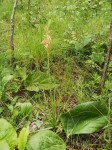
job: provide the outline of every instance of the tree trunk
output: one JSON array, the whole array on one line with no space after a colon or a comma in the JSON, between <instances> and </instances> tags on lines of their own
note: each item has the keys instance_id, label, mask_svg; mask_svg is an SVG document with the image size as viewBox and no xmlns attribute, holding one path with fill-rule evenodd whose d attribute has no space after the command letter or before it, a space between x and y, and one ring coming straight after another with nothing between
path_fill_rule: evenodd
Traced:
<instances>
[{"instance_id":1,"label":"tree trunk","mask_svg":"<svg viewBox=\"0 0 112 150\"><path fill-rule=\"evenodd\" d=\"M17 5L18 1L19 0L15 0L12 12L10 20L10 27L11 25L10 30L10 47L12 51L11 56L11 66L12 64L14 69L14 60L15 62L14 58L15 60L14 55L14 19Z\"/></svg>"},{"instance_id":2,"label":"tree trunk","mask_svg":"<svg viewBox=\"0 0 112 150\"><path fill-rule=\"evenodd\" d=\"M110 35L109 42L109 46L105 60L104 69L103 70L101 82L100 93L101 93L103 88L105 84L107 74L108 70L108 68L110 60L112 49L112 0L111 1L111 15L110 28Z\"/></svg>"}]
</instances>

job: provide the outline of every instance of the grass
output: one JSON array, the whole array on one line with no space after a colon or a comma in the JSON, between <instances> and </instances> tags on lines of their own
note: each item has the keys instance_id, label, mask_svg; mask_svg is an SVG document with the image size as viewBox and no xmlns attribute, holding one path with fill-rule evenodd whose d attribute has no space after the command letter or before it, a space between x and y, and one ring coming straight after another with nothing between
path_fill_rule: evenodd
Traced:
<instances>
[{"instance_id":1,"label":"grass","mask_svg":"<svg viewBox=\"0 0 112 150\"><path fill-rule=\"evenodd\" d=\"M14 80L10 81L7 86L5 90L5 94L4 101L7 102L8 100L8 105L4 106L3 110L4 109L6 113L4 116L2 111L0 115L10 120L11 112L9 116L6 115L11 111L9 105L13 107L13 110L15 105L18 101L23 102L28 101L32 103L33 107L33 114L30 120L32 122L36 120L41 120L45 123L41 127L48 127L55 128L55 130L60 128L59 121L60 113L67 111L72 108L79 103L94 100L101 100L108 101L111 89L111 85L105 88L103 93L99 97L97 94L97 89L99 85L101 74L102 68L100 67L98 68L98 72L95 68L96 59L92 59L91 54L97 50L102 51L106 51L105 47L102 48L102 45L107 45L108 42L109 20L110 15L108 2L102 1L100 5L95 6L94 1L92 5L84 1L73 1L75 0L67 1L65 0L61 1L47 0L45 5L39 0L35 0L31 2L30 15L29 17L28 15L27 1L25 0L22 5L19 1L15 17L15 29L14 38L15 52L14 50L16 68L14 72ZM13 2L9 2L8 0L3 0L5 1L0 1L0 31L1 35L0 42L0 55L0 71L3 72L3 70L10 70L9 62L11 57L11 52L9 43L10 33L10 17L13 5ZM46 72L48 69L48 62L49 64L49 70L50 78L54 77L59 86L52 90L48 90L48 91L40 89L38 92L30 91L30 92L26 90L24 84L26 76L33 72L38 71ZM49 58L47 56L45 48L42 44L42 42L45 38L44 33L44 29L47 25L51 31L50 35L52 40L49 46L50 51ZM15 117L11 120L17 128L21 121ZM16 101L12 105L12 99ZM111 75L109 75L108 79L111 80ZM1 79L2 81L2 75L0 75ZM96 8L92 8L93 5ZM30 25L29 23L29 19L30 17ZM27 119L24 121L28 121Z\"/></svg>"}]
</instances>

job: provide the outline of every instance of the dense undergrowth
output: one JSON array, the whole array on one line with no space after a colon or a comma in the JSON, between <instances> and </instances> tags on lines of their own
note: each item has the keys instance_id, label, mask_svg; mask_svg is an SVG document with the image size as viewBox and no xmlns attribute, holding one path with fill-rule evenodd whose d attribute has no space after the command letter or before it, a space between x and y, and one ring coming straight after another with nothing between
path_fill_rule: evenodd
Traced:
<instances>
[{"instance_id":1,"label":"dense undergrowth","mask_svg":"<svg viewBox=\"0 0 112 150\"><path fill-rule=\"evenodd\" d=\"M1 34L0 43L0 116L12 124L16 130L18 134L22 132L24 136L24 141L27 141L27 136L30 131L30 135L37 132L37 142L41 143L45 135L46 138L44 142L50 137L57 138L56 145L57 141L61 147L52 149L53 150L66 149L65 142L69 150L76 149L93 149L91 148L111 149L111 134L110 130L111 124L111 115L112 77L112 61L110 61L107 78L104 89L100 95L99 90L105 57L108 47L110 16L110 2L106 0L61 0L48 0L44 1L40 0L34 0L30 2L30 7L28 7L28 0L18 1L15 17L14 40L14 54L15 60L13 64L11 64L11 59L12 51L10 47L10 18L13 6L13 1L5 0L0 0L0 33ZM87 108L88 111L94 110L94 107L103 113L96 114L96 118L92 120L92 124L96 127L95 130L89 130L90 125L87 129L83 130L84 125L83 125L75 130L71 126L72 119L70 117L75 111L76 117L73 123L77 120L77 116L81 118L80 110L83 114ZM34 150L40 147L33 147L35 144L31 142L35 139L35 134L27 145L27 150ZM104 127L105 125L105 131L103 130L90 136L89 139L84 133L92 133ZM102 125L97 127L99 120L95 121L97 117L102 117L99 119L103 119ZM93 117L93 113L90 118L82 118L82 122L87 121ZM67 116L70 124L68 128L66 124ZM19 150L24 150L25 147L21 148L21 144L18 144ZM74 134L84 134L82 137L78 136L74 136ZM38 136L42 134L44 135L39 140ZM63 139L63 140L56 134L54 132L58 133ZM41 129L47 129L44 133ZM44 150L45 147L41 148L38 150ZM92 107L85 106L90 104ZM89 116L85 112L85 116ZM105 116L107 117L105 123ZM93 140L89 141L91 137Z\"/></svg>"}]
</instances>

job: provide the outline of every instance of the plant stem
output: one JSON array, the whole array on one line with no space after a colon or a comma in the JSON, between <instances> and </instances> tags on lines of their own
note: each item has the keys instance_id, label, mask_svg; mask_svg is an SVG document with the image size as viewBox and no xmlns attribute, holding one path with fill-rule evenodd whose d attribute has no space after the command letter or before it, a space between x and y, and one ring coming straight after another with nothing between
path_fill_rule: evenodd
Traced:
<instances>
[{"instance_id":1,"label":"plant stem","mask_svg":"<svg viewBox=\"0 0 112 150\"><path fill-rule=\"evenodd\" d=\"M56 128L56 109L55 96L55 90L54 88L52 99L52 111L53 115L54 125Z\"/></svg>"},{"instance_id":2,"label":"plant stem","mask_svg":"<svg viewBox=\"0 0 112 150\"><path fill-rule=\"evenodd\" d=\"M111 142L112 138L111 133L111 100L109 95L109 125L108 132L109 142L109 146L111 149Z\"/></svg>"},{"instance_id":3,"label":"plant stem","mask_svg":"<svg viewBox=\"0 0 112 150\"><path fill-rule=\"evenodd\" d=\"M14 61L15 61L14 54L14 40L13 42L14 38L14 20L16 9L18 2L18 0L15 0L12 12L10 20L10 27L11 25L10 30L10 47L12 51L11 58L11 65L13 65L13 70L15 68Z\"/></svg>"},{"instance_id":4,"label":"plant stem","mask_svg":"<svg viewBox=\"0 0 112 150\"><path fill-rule=\"evenodd\" d=\"M53 94L51 89L50 88L50 93L51 105L52 113L53 121L53 125L56 126L56 111L55 98L55 89ZM48 65L47 63L48 67L47 65L48 69L48 74L50 79L50 83L51 85L51 80L50 67L50 51L48 47L46 49L47 55Z\"/></svg>"},{"instance_id":5,"label":"plant stem","mask_svg":"<svg viewBox=\"0 0 112 150\"><path fill-rule=\"evenodd\" d=\"M47 59L48 63L47 61L48 65L47 63L48 67L47 65L48 70L48 74L50 78L50 59L49 48L46 49L47 53Z\"/></svg>"}]
</instances>

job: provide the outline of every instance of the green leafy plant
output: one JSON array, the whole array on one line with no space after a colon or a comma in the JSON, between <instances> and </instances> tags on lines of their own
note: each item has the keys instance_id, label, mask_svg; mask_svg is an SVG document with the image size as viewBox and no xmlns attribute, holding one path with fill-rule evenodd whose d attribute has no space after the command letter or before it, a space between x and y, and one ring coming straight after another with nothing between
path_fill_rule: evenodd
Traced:
<instances>
[{"instance_id":1,"label":"green leafy plant","mask_svg":"<svg viewBox=\"0 0 112 150\"><path fill-rule=\"evenodd\" d=\"M0 139L0 150L11 150L17 149L22 150L26 149L26 144L29 149L35 149L35 145L43 150L44 149L40 145L45 146L45 149L61 149L65 149L65 143L53 132L48 130L39 131L35 136L28 135L27 127L20 130L27 121L31 121L31 132L37 132L36 129L51 128L56 131L58 129L61 135L63 134L62 130L64 129L68 137L73 134L88 134L99 130L106 126L105 138L107 143L109 143L107 148L102 141L99 149L108 149L111 144L111 103L112 79L111 75L112 69L112 61L110 62L108 72L107 81L105 82L105 86L101 94L98 96L98 86L100 82L105 53L108 48L108 36L110 17L110 1L106 0L55 0L46 0L45 5L42 0L36 0L32 1L28 0L22 0L18 1L17 10L15 16L14 31L14 49L15 69L13 70L10 63L11 51L9 44L10 19L13 6L13 1L5 0L0 0L0 17L1 21L0 26L0 32L1 36L0 41L0 98L0 115L11 121L16 128L19 136L18 140L13 149L9 145L12 138L10 133L6 140L7 135ZM76 148L76 145L70 141L70 145L70 149L89 149L94 149L94 144L92 143L91 148L87 145L90 145L89 140L87 140L88 143L84 142L84 146L86 145L89 147L83 148L83 146ZM107 103L105 104L95 101L104 99L102 100ZM74 142L78 136L77 135L72 137L73 141ZM82 103L82 102L94 100L95 102ZM60 122L60 114L65 111L61 116L62 125ZM3 128L4 123L2 121L0 125ZM59 86L54 78L58 80ZM81 145L83 145L83 141L81 140ZM74 148L71 148L71 145L74 145ZM27 144L27 137L29 139ZM81 102L82 104L76 105ZM108 109L106 106L108 103ZM98 142L100 139L98 136Z\"/></svg>"},{"instance_id":2,"label":"green leafy plant","mask_svg":"<svg viewBox=\"0 0 112 150\"><path fill-rule=\"evenodd\" d=\"M27 71L26 67L20 67L18 64L15 69L15 73L14 71L16 78L19 77L21 80L21 82L25 81L25 80L27 77Z\"/></svg>"},{"instance_id":3,"label":"green leafy plant","mask_svg":"<svg viewBox=\"0 0 112 150\"><path fill-rule=\"evenodd\" d=\"M9 145L10 149L10 150L14 150L15 147L17 143L17 134L15 130L11 124L9 123L4 119L0 119L0 143L2 140L2 143L0 145L2 146L6 146L7 150ZM4 144L3 142L4 140Z\"/></svg>"},{"instance_id":4,"label":"green leafy plant","mask_svg":"<svg viewBox=\"0 0 112 150\"><path fill-rule=\"evenodd\" d=\"M30 138L27 144L27 150L38 150L36 149L41 150L48 150L46 149L51 150L66 150L66 146L63 140L55 133L49 130L44 130L40 131L36 134L31 137Z\"/></svg>"},{"instance_id":5,"label":"green leafy plant","mask_svg":"<svg viewBox=\"0 0 112 150\"><path fill-rule=\"evenodd\" d=\"M49 130L44 130L40 131L32 136L30 138L27 143L27 140L29 133L29 126L26 128L22 128L22 130L20 132L18 139L17 138L17 134L12 125L9 123L4 119L0 119L0 149L9 150L14 150L16 145L18 146L18 150L25 150L26 144L27 144L27 150L34 150L38 149L39 150L43 150L47 148L53 150L66 150L66 146L63 140L55 133Z\"/></svg>"},{"instance_id":6,"label":"green leafy plant","mask_svg":"<svg viewBox=\"0 0 112 150\"><path fill-rule=\"evenodd\" d=\"M7 75L6 75L2 78L0 88L0 98L4 97L5 92L7 84L9 84L7 83L13 79L13 75L9 74Z\"/></svg>"},{"instance_id":7,"label":"green leafy plant","mask_svg":"<svg viewBox=\"0 0 112 150\"><path fill-rule=\"evenodd\" d=\"M19 115L23 115L21 116L25 117L29 116L32 112L32 104L29 102L22 103L18 102L15 107L19 107L20 109Z\"/></svg>"},{"instance_id":8,"label":"green leafy plant","mask_svg":"<svg viewBox=\"0 0 112 150\"><path fill-rule=\"evenodd\" d=\"M21 128L23 129L21 130L18 138L17 140L17 134L15 130L11 124L4 119L0 119L0 149L3 150L1 149L8 150L14 150L16 145L18 145L18 150L25 150L26 145L28 136L29 134L29 127L25 128Z\"/></svg>"},{"instance_id":9,"label":"green leafy plant","mask_svg":"<svg viewBox=\"0 0 112 150\"><path fill-rule=\"evenodd\" d=\"M66 132L68 138L70 135L77 134L87 134L92 133L101 129L107 125L108 123L108 109L105 104L100 101L95 101L97 102L88 102L77 105L77 106L68 112L67 113L63 113L60 118L63 126Z\"/></svg>"},{"instance_id":10,"label":"green leafy plant","mask_svg":"<svg viewBox=\"0 0 112 150\"><path fill-rule=\"evenodd\" d=\"M0 140L0 149L3 150L10 150L10 148L8 144L5 140Z\"/></svg>"},{"instance_id":11,"label":"green leafy plant","mask_svg":"<svg viewBox=\"0 0 112 150\"><path fill-rule=\"evenodd\" d=\"M27 78L25 82L25 86L28 91L34 91L38 92L40 89L47 90L55 88L57 85L55 82L56 81L52 79L51 80L47 74L40 71L36 72L32 74L30 74ZM52 84L51 81L52 80Z\"/></svg>"},{"instance_id":12,"label":"green leafy plant","mask_svg":"<svg viewBox=\"0 0 112 150\"><path fill-rule=\"evenodd\" d=\"M21 150L25 150L26 145L29 132L29 127L25 128L23 128L20 133L18 139L18 149Z\"/></svg>"}]
</instances>

